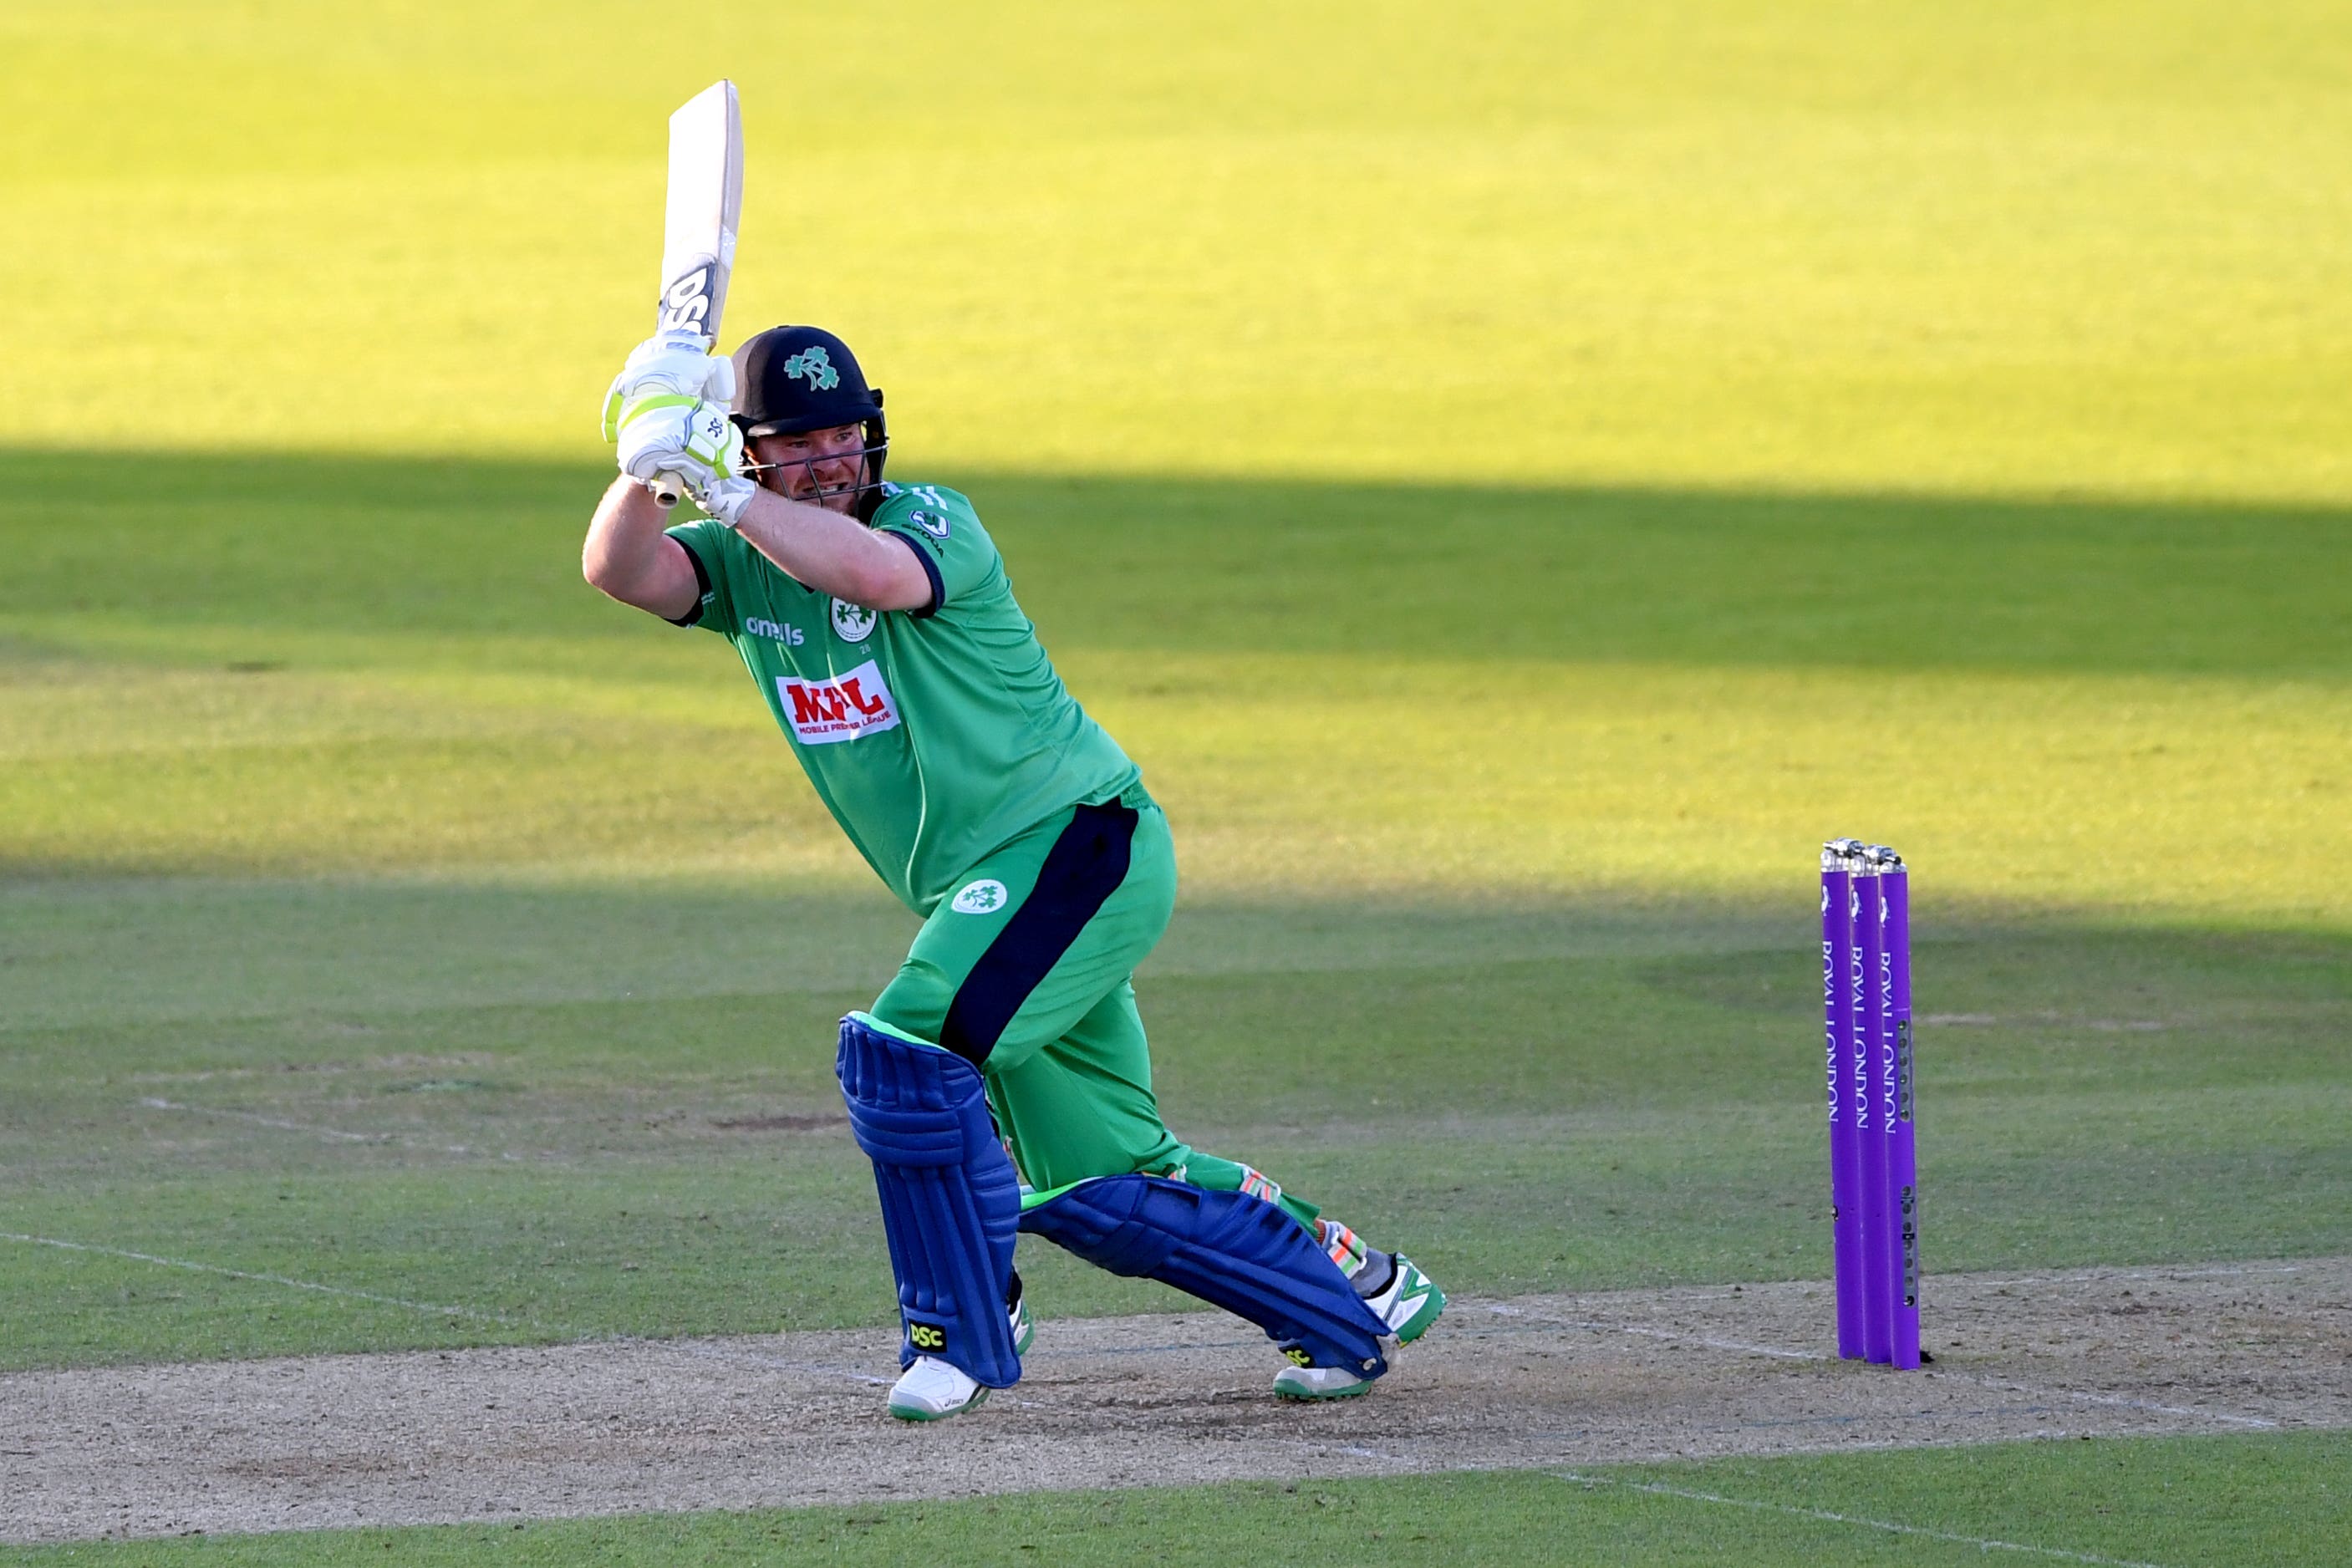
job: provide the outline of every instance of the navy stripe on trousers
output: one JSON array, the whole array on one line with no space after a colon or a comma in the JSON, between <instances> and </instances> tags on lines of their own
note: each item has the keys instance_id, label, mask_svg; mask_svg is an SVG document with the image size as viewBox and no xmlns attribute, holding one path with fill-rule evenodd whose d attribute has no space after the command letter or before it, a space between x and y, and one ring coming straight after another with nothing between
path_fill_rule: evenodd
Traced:
<instances>
[{"instance_id":1,"label":"navy stripe on trousers","mask_svg":"<svg viewBox=\"0 0 2352 1568\"><path fill-rule=\"evenodd\" d=\"M1057 837L1042 866L1034 889L970 972L950 1003L942 1029L942 1046L976 1065L982 1064L1022 1005L1055 965L1128 874L1139 812L1115 803L1076 806L1072 824Z\"/></svg>"}]
</instances>

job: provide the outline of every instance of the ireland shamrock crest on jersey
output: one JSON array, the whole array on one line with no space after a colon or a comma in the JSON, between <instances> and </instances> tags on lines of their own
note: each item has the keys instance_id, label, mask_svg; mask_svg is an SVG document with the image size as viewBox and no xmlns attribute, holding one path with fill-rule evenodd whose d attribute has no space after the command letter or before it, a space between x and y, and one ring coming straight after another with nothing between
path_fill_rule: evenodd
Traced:
<instances>
[{"instance_id":1,"label":"ireland shamrock crest on jersey","mask_svg":"<svg viewBox=\"0 0 2352 1568\"><path fill-rule=\"evenodd\" d=\"M992 912L1003 907L1008 896L1004 884L993 879L983 879L970 882L952 898L950 907L956 913L984 914Z\"/></svg>"},{"instance_id":2,"label":"ireland shamrock crest on jersey","mask_svg":"<svg viewBox=\"0 0 2352 1568\"><path fill-rule=\"evenodd\" d=\"M830 616L834 629L843 641L854 644L862 643L872 634L878 623L877 611L835 596L831 601Z\"/></svg>"},{"instance_id":3,"label":"ireland shamrock crest on jersey","mask_svg":"<svg viewBox=\"0 0 2352 1568\"><path fill-rule=\"evenodd\" d=\"M812 391L831 391L840 384L840 374L831 362L826 348L820 343L785 360L782 368L783 374L791 377L806 379Z\"/></svg>"}]
</instances>

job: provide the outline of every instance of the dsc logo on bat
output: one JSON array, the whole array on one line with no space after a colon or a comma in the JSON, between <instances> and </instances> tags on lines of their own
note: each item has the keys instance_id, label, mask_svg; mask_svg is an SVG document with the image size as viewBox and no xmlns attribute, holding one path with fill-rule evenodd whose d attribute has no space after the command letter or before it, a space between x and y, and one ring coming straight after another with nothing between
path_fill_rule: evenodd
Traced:
<instances>
[{"instance_id":1,"label":"dsc logo on bat","mask_svg":"<svg viewBox=\"0 0 2352 1568\"><path fill-rule=\"evenodd\" d=\"M664 294L659 326L662 331L689 331L708 335L704 324L711 305L710 287L714 266L707 260L674 281Z\"/></svg>"}]
</instances>

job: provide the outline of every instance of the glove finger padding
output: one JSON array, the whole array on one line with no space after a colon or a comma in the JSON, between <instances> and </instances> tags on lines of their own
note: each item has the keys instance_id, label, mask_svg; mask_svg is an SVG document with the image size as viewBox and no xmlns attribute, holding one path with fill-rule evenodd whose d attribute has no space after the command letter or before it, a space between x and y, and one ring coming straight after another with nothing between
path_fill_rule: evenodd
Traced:
<instances>
[{"instance_id":1,"label":"glove finger padding","mask_svg":"<svg viewBox=\"0 0 2352 1568\"><path fill-rule=\"evenodd\" d=\"M734 374L731 360L708 352L704 340L693 334L662 333L637 345L610 385L603 407L603 428L605 440L614 441L630 406L646 398L666 395L713 401L724 406L734 395Z\"/></svg>"},{"instance_id":2,"label":"glove finger padding","mask_svg":"<svg viewBox=\"0 0 2352 1568\"><path fill-rule=\"evenodd\" d=\"M726 355L714 354L707 356L708 373L701 395L706 400L730 406L736 390L736 375L732 360Z\"/></svg>"}]
</instances>

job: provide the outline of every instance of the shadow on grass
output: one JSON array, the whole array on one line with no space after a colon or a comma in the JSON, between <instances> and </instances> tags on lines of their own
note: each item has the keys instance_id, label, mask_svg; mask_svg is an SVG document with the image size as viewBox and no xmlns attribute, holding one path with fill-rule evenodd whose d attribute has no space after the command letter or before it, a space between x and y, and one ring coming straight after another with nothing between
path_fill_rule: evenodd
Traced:
<instances>
[{"instance_id":1,"label":"shadow on grass","mask_svg":"<svg viewBox=\"0 0 2352 1568\"><path fill-rule=\"evenodd\" d=\"M1055 647L1337 652L1699 664L2211 674L2334 679L2352 675L2352 640L2343 637L2342 584L2352 576L2352 521L2343 509L1591 489L1523 489L933 472L902 454L903 477L958 484L971 495L1005 552L1024 605ZM198 626L608 638L646 634L578 580L577 537L606 476L597 464L284 454L156 453L135 467L81 452L0 449L0 524L12 568L0 581L0 621Z\"/></svg>"}]
</instances>

